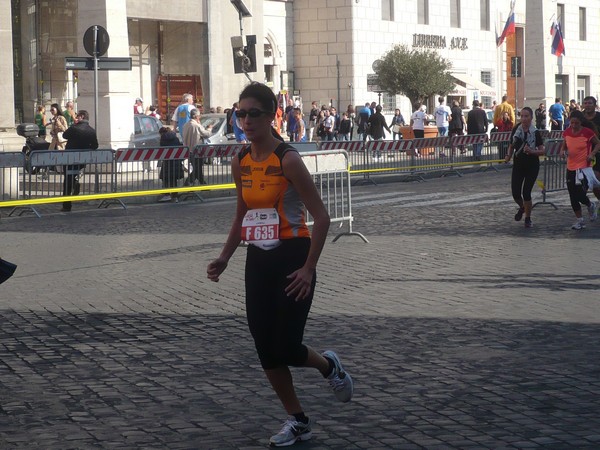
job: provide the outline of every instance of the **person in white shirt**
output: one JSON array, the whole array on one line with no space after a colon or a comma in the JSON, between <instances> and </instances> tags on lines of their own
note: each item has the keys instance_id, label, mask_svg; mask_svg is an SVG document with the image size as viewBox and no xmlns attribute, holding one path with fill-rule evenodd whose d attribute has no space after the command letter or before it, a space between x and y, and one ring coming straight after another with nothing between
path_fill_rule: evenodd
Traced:
<instances>
[{"instance_id":1,"label":"person in white shirt","mask_svg":"<svg viewBox=\"0 0 600 450\"><path fill-rule=\"evenodd\" d=\"M438 98L439 105L435 111L435 118L439 136L447 136L449 127L449 119L451 114L451 110L448 106L444 104L444 100L443 96Z\"/></svg>"},{"instance_id":2,"label":"person in white shirt","mask_svg":"<svg viewBox=\"0 0 600 450\"><path fill-rule=\"evenodd\" d=\"M411 115L411 125L413 132L415 138L424 138L424 128L427 117L426 112L426 105L422 105Z\"/></svg>"}]
</instances>

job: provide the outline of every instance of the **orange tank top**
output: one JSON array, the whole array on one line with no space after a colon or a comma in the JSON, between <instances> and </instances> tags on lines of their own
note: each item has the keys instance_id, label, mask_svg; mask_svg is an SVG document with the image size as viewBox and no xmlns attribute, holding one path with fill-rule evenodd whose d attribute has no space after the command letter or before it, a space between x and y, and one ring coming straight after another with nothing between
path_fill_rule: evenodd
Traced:
<instances>
[{"instance_id":1,"label":"orange tank top","mask_svg":"<svg viewBox=\"0 0 600 450\"><path fill-rule=\"evenodd\" d=\"M298 193L294 187L284 175L281 162L286 152L296 150L288 144L282 143L276 149L265 161L257 162L252 159L249 145L240 152L239 157L241 180L242 197L248 209L275 208L279 215L280 221L279 235L281 240L299 237L310 237L310 233L305 221L305 207Z\"/></svg>"}]
</instances>

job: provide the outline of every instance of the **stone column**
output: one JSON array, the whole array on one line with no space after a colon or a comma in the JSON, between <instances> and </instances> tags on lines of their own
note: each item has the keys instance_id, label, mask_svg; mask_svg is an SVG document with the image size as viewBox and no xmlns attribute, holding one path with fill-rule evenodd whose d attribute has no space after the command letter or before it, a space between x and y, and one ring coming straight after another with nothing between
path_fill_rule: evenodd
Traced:
<instances>
[{"instance_id":1,"label":"stone column","mask_svg":"<svg viewBox=\"0 0 600 450\"><path fill-rule=\"evenodd\" d=\"M2 100L0 103L0 130L5 129L15 129L14 100L13 59L12 26L11 0L0 0L0 55L3 55L0 59L0 72L2 75L2 81L0 84L0 97Z\"/></svg>"},{"instance_id":2,"label":"stone column","mask_svg":"<svg viewBox=\"0 0 600 450\"><path fill-rule=\"evenodd\" d=\"M554 102L555 80L552 62L552 58L557 58L550 53L550 43L547 38L551 15L556 6L546 0L528 0L526 4L526 24L525 31L525 62L522 66L524 70L526 101L524 106L530 106L535 110L541 101L546 101L547 108Z\"/></svg>"},{"instance_id":3,"label":"stone column","mask_svg":"<svg viewBox=\"0 0 600 450\"><path fill-rule=\"evenodd\" d=\"M126 147L134 131L133 114L133 100L130 95L131 79L132 75L130 71L98 71L98 107L97 130L100 148L119 147ZM110 37L110 45L108 51L104 56L113 57L129 57L129 46L126 2L119 0L79 0L78 5L77 30L78 42L78 55L87 55L83 45L83 35L88 28L93 25L103 26L107 31ZM85 109L90 113L90 124L94 127L94 76L93 71L80 71L78 85L78 110Z\"/></svg>"}]
</instances>

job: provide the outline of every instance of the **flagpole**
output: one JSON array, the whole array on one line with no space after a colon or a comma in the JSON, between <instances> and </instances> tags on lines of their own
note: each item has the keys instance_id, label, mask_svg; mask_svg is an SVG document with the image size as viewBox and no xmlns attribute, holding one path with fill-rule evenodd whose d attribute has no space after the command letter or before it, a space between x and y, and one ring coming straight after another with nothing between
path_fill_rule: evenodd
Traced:
<instances>
[{"instance_id":1,"label":"flagpole","mask_svg":"<svg viewBox=\"0 0 600 450\"><path fill-rule=\"evenodd\" d=\"M517 119L518 103L518 89L519 67L519 61L517 51L518 53L518 37L517 39L518 34L516 30L516 23L515 26L515 31L514 36L515 34L515 123ZM514 11L515 1L513 0L511 6L511 10L514 15Z\"/></svg>"}]
</instances>

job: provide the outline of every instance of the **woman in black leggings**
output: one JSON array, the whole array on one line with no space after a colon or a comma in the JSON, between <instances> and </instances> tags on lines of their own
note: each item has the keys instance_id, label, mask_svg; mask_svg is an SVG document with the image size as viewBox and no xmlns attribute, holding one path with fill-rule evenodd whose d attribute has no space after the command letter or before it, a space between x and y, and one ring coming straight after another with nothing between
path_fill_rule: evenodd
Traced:
<instances>
[{"instance_id":1,"label":"woman in black leggings","mask_svg":"<svg viewBox=\"0 0 600 450\"><path fill-rule=\"evenodd\" d=\"M513 167L511 181L512 196L519 207L514 217L516 221L520 221L525 213L525 227L530 229L533 225L531 219L532 204L531 193L539 172L539 157L545 153L542 136L532 123L533 113L532 109L528 107L524 107L521 111L521 122L513 128L507 155L505 159L507 164L514 155Z\"/></svg>"},{"instance_id":2,"label":"woman in black leggings","mask_svg":"<svg viewBox=\"0 0 600 450\"><path fill-rule=\"evenodd\" d=\"M330 218L311 176L297 151L274 136L271 125L276 113L277 100L270 88L260 83L252 83L241 92L236 117L250 143L232 161L232 174L236 184L237 208L230 232L220 256L208 265L207 276L216 283L242 239L248 243L245 271L246 303L247 320L262 368L289 417L285 421L281 430L270 438L271 446L286 446L312 438L312 423L305 413L294 388L290 366L316 368L330 385L336 398L342 402L350 401L353 391L352 378L343 368L337 354L329 349L321 354L303 343L304 329L313 298L316 279L316 266L328 233ZM305 207L314 219L312 237L305 220Z\"/></svg>"}]
</instances>

